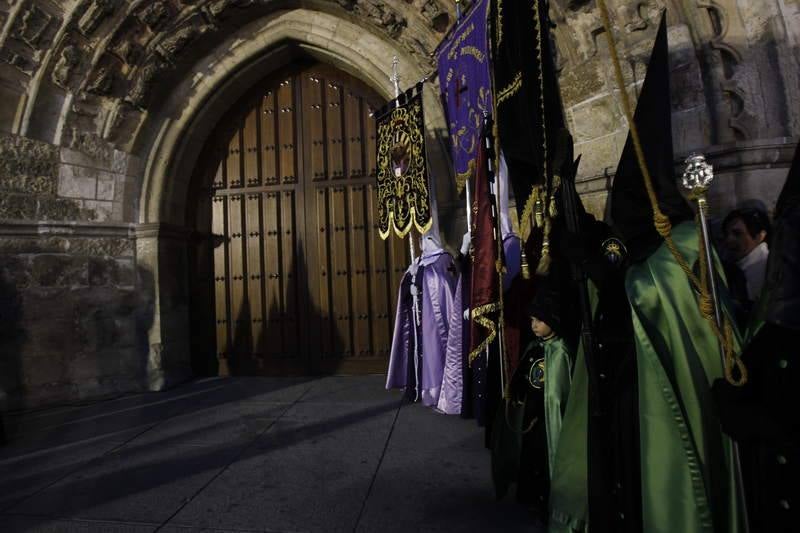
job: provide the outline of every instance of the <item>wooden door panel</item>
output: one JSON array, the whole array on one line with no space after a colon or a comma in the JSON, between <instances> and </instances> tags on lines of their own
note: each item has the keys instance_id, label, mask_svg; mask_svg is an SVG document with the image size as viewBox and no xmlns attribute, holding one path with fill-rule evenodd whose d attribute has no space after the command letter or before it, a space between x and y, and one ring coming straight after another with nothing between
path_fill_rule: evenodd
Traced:
<instances>
[{"instance_id":1,"label":"wooden door panel","mask_svg":"<svg viewBox=\"0 0 800 533\"><path fill-rule=\"evenodd\" d=\"M230 306L229 310L231 354L235 356L235 360L230 361L232 365L241 365L244 359L248 359L252 351L250 345L250 307L247 297L247 289L245 281L246 269L246 256L243 236L244 232L243 212L244 194L233 194L228 197L228 234L230 239L228 248L229 296Z\"/></svg>"},{"instance_id":2,"label":"wooden door panel","mask_svg":"<svg viewBox=\"0 0 800 533\"><path fill-rule=\"evenodd\" d=\"M377 176L377 165L376 161L377 157L377 136L375 120L371 117L369 115L374 112L374 109L368 106L366 110L364 122L366 157L366 168L369 176L373 177Z\"/></svg>"},{"instance_id":3,"label":"wooden door panel","mask_svg":"<svg viewBox=\"0 0 800 533\"><path fill-rule=\"evenodd\" d=\"M283 349L281 356L285 358L299 358L298 317L301 307L298 297L297 274L302 258L295 233L296 210L295 191L285 191L279 194L280 202L281 224L280 228L281 258L282 263L280 275L282 308L281 307L282 319Z\"/></svg>"},{"instance_id":4,"label":"wooden door panel","mask_svg":"<svg viewBox=\"0 0 800 533\"><path fill-rule=\"evenodd\" d=\"M351 306L349 286L349 257L347 232L348 228L347 206L347 191L345 187L339 186L330 189L329 204L330 221L329 225L334 230L330 240L331 269L333 269L332 288L334 339L334 352L337 357L349 357L353 351L351 331Z\"/></svg>"},{"instance_id":5,"label":"wooden door panel","mask_svg":"<svg viewBox=\"0 0 800 533\"><path fill-rule=\"evenodd\" d=\"M370 304L370 315L372 323L373 339L373 356L385 358L390 354L393 315L390 306L392 294L397 289L389 283L390 275L388 271L389 259L389 246L378 237L378 224L371 221L377 220L376 186L369 184L367 192L368 211L372 217L368 226L368 235L370 266L371 299Z\"/></svg>"},{"instance_id":6,"label":"wooden door panel","mask_svg":"<svg viewBox=\"0 0 800 533\"><path fill-rule=\"evenodd\" d=\"M331 264L330 249L331 227L329 223L328 207L329 201L329 190L325 188L318 188L314 196L315 200L315 207L313 214L315 226L319 231L316 239L317 264L315 265L317 283L311 286L311 298L317 324L318 338L309 348L312 354L317 353L318 358L327 359L332 357L335 353L333 340L335 319L333 312L331 299L333 272Z\"/></svg>"},{"instance_id":7,"label":"wooden door panel","mask_svg":"<svg viewBox=\"0 0 800 533\"><path fill-rule=\"evenodd\" d=\"M310 177L312 181L323 181L327 179L326 170L326 158L325 121L323 90L324 85L321 79L312 74L303 76L303 91L302 95L304 114L302 119L307 128L307 142L304 148L310 152L309 167L306 171L306 176Z\"/></svg>"},{"instance_id":8,"label":"wooden door panel","mask_svg":"<svg viewBox=\"0 0 800 533\"><path fill-rule=\"evenodd\" d=\"M406 267L407 243L393 238L385 243L377 237L375 186L375 125L370 113L380 104L380 99L356 80L329 67L315 66L264 84L261 91L228 120L235 125L220 124L222 151L212 185L215 194L211 203L212 233L222 237L213 251L217 350L221 372L267 374L345 373L384 372L389 354L397 286Z\"/></svg>"},{"instance_id":9,"label":"wooden door panel","mask_svg":"<svg viewBox=\"0 0 800 533\"><path fill-rule=\"evenodd\" d=\"M225 186L230 188L242 186L242 182L241 139L240 131L237 129L230 141L228 148L228 154L226 160L226 170L225 174L226 180Z\"/></svg>"},{"instance_id":10,"label":"wooden door panel","mask_svg":"<svg viewBox=\"0 0 800 533\"><path fill-rule=\"evenodd\" d=\"M277 91L278 109L278 132L277 136L279 149L279 163L281 183L297 183L297 174L295 148L296 139L295 134L295 101L294 82L289 79L281 83Z\"/></svg>"},{"instance_id":11,"label":"wooden door panel","mask_svg":"<svg viewBox=\"0 0 800 533\"><path fill-rule=\"evenodd\" d=\"M247 293L247 299L250 311L250 346L254 358L259 360L255 363L259 366L264 363L259 357L263 343L264 315L262 268L263 253L262 248L263 239L261 232L261 195L257 193L247 193L245 203L246 234L244 238L246 243L247 271L246 277Z\"/></svg>"},{"instance_id":12,"label":"wooden door panel","mask_svg":"<svg viewBox=\"0 0 800 533\"><path fill-rule=\"evenodd\" d=\"M260 171L259 158L260 154L258 133L259 117L258 109L255 109L246 117L242 133L243 141L243 171L244 183L249 187L260 185Z\"/></svg>"},{"instance_id":13,"label":"wooden door panel","mask_svg":"<svg viewBox=\"0 0 800 533\"><path fill-rule=\"evenodd\" d=\"M350 289L352 297L353 350L353 357L366 358L372 356L369 302L370 298L369 279L369 272L367 268L368 249L366 237L366 188L363 184L350 187L349 196L349 210L351 221L349 228L349 239L351 246L349 255L350 261Z\"/></svg>"},{"instance_id":14,"label":"wooden door panel","mask_svg":"<svg viewBox=\"0 0 800 533\"><path fill-rule=\"evenodd\" d=\"M345 131L347 152L348 174L351 179L355 179L364 177L364 150L361 114L362 114L362 105L361 98L348 90L345 97Z\"/></svg>"},{"instance_id":15,"label":"wooden door panel","mask_svg":"<svg viewBox=\"0 0 800 533\"><path fill-rule=\"evenodd\" d=\"M228 279L227 254L228 244L226 223L227 219L226 210L227 198L223 196L215 196L212 200L212 237L214 273L215 318L216 334L216 351L222 375L227 375L228 367L224 362L228 356L229 336L228 328L229 324Z\"/></svg>"},{"instance_id":16,"label":"wooden door panel","mask_svg":"<svg viewBox=\"0 0 800 533\"><path fill-rule=\"evenodd\" d=\"M328 174L328 179L341 179L345 177L344 168L344 154L342 114L342 90L340 86L332 81L328 81L325 86L326 122L327 152L328 156L327 162Z\"/></svg>"},{"instance_id":17,"label":"wooden door panel","mask_svg":"<svg viewBox=\"0 0 800 533\"><path fill-rule=\"evenodd\" d=\"M262 183L266 185L276 184L279 180L278 176L277 161L276 130L277 118L275 108L275 98L274 91L270 89L261 101L260 125L259 130L261 154L261 173Z\"/></svg>"},{"instance_id":18,"label":"wooden door panel","mask_svg":"<svg viewBox=\"0 0 800 533\"><path fill-rule=\"evenodd\" d=\"M262 352L269 361L274 360L283 350L282 312L283 306L280 278L281 265L280 260L280 250L279 219L280 213L278 192L268 192L263 194L263 219L265 279L266 328Z\"/></svg>"}]
</instances>

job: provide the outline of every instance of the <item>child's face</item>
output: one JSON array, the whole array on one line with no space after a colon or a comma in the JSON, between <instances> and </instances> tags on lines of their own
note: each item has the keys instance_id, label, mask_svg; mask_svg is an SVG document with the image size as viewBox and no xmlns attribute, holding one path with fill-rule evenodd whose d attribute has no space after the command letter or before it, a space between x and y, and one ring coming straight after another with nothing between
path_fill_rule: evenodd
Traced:
<instances>
[{"instance_id":1,"label":"child's face","mask_svg":"<svg viewBox=\"0 0 800 533\"><path fill-rule=\"evenodd\" d=\"M533 332L537 337L544 338L551 336L553 334L553 330L549 325L535 317L531 317L531 328Z\"/></svg>"}]
</instances>

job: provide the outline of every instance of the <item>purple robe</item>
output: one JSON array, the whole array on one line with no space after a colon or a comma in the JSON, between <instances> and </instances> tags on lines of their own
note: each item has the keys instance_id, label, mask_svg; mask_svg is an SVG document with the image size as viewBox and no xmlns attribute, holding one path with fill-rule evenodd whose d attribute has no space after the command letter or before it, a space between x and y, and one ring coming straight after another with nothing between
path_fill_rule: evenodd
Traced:
<instances>
[{"instance_id":1,"label":"purple robe","mask_svg":"<svg viewBox=\"0 0 800 533\"><path fill-rule=\"evenodd\" d=\"M449 328L441 392L437 408L443 413L453 415L461 414L463 397L463 336L465 329L464 324L469 322L464 320L463 287L464 275L463 271L458 277L452 308L449 318Z\"/></svg>"},{"instance_id":2,"label":"purple robe","mask_svg":"<svg viewBox=\"0 0 800 533\"><path fill-rule=\"evenodd\" d=\"M401 283L390 359L386 385L387 389L410 389L416 391L415 395L425 406L436 406L439 401L444 369L450 317L453 305L454 280L452 274L453 259L448 252L440 250L435 253L423 256L419 262L416 278L419 289L419 307L421 311L421 323L416 329L416 337L419 348L415 365L415 342L413 308L413 298L410 292L413 268L406 272Z\"/></svg>"},{"instance_id":3,"label":"purple robe","mask_svg":"<svg viewBox=\"0 0 800 533\"><path fill-rule=\"evenodd\" d=\"M464 394L464 362L466 355L464 339L464 334L468 332L468 322L463 319L464 310L469 306L469 302L464 300L463 294L464 272L458 278L452 310L449 316L449 326L443 375L442 388L437 408L445 414L461 414L463 410ZM507 267L507 271L503 279L504 291L508 290L512 281L520 272L521 243L516 234L510 233L504 236L503 244Z\"/></svg>"}]
</instances>

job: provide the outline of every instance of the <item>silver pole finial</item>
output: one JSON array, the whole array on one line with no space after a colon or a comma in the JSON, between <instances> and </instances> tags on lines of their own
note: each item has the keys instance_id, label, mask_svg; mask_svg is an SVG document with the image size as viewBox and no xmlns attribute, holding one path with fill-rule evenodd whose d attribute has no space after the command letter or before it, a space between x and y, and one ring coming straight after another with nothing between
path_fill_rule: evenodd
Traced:
<instances>
[{"instance_id":1,"label":"silver pole finial","mask_svg":"<svg viewBox=\"0 0 800 533\"><path fill-rule=\"evenodd\" d=\"M401 91L400 88L400 83L401 79L399 75L398 70L399 60L397 55L394 55L392 62L392 75L390 79L394 85L395 93L395 97L399 96Z\"/></svg>"}]
</instances>

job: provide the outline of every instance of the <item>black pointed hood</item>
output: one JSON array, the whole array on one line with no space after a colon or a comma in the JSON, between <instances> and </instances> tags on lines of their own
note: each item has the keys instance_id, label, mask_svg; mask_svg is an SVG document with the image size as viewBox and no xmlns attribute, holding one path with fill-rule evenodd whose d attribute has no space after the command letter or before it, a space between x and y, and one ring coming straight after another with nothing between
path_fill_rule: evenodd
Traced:
<instances>
[{"instance_id":1,"label":"black pointed hood","mask_svg":"<svg viewBox=\"0 0 800 533\"><path fill-rule=\"evenodd\" d=\"M680 193L674 171L671 120L668 50L665 14L663 14L634 116L647 164L662 212L669 217L673 225L693 218L692 210ZM653 212L646 190L643 176L638 163L630 131L615 174L610 200L610 214L614 229L624 240L632 261L637 261L646 258L661 244L662 239L655 229L653 222Z\"/></svg>"},{"instance_id":2,"label":"black pointed hood","mask_svg":"<svg viewBox=\"0 0 800 533\"><path fill-rule=\"evenodd\" d=\"M800 203L800 143L795 150L794 158L787 177L777 202L775 210L775 219L780 218L783 213Z\"/></svg>"}]
</instances>

